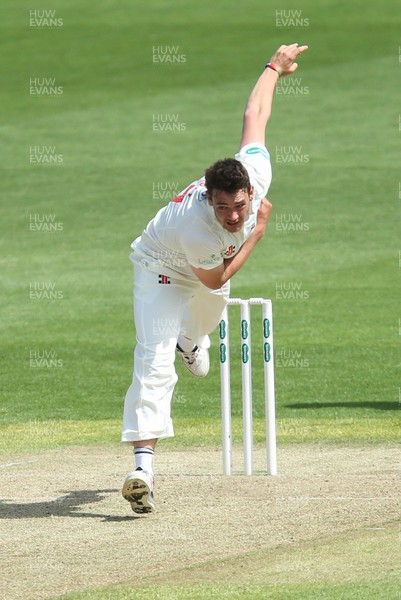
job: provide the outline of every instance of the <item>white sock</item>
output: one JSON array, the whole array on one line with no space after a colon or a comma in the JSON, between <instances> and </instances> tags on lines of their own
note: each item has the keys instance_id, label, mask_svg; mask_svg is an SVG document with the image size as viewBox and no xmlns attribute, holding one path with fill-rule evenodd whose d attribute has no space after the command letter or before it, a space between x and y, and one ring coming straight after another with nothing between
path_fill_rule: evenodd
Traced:
<instances>
[{"instance_id":1,"label":"white sock","mask_svg":"<svg viewBox=\"0 0 401 600\"><path fill-rule=\"evenodd\" d=\"M153 474L153 466L154 450L149 447L138 447L133 449L134 455L136 468L140 468L148 473Z\"/></svg>"},{"instance_id":2,"label":"white sock","mask_svg":"<svg viewBox=\"0 0 401 600\"><path fill-rule=\"evenodd\" d=\"M182 351L187 352L191 352L196 345L193 340L182 335L180 335L177 342Z\"/></svg>"}]
</instances>

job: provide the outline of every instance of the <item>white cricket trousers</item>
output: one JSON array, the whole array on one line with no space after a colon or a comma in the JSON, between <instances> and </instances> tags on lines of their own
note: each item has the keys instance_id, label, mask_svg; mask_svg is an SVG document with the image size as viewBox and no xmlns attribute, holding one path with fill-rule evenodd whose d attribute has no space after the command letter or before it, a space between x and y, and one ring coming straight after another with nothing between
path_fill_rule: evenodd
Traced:
<instances>
[{"instance_id":1,"label":"white cricket trousers","mask_svg":"<svg viewBox=\"0 0 401 600\"><path fill-rule=\"evenodd\" d=\"M211 290L201 283L171 278L149 271L137 261L134 265L134 317L136 329L136 346L134 354L134 364L133 379L125 397L123 422L122 441L127 442L160 438L174 437L174 433L171 415L171 401L177 377L174 365L177 340L180 334L194 341L193 346L202 344L204 337L215 329L218 325L229 294L229 284L218 290Z\"/></svg>"}]
</instances>

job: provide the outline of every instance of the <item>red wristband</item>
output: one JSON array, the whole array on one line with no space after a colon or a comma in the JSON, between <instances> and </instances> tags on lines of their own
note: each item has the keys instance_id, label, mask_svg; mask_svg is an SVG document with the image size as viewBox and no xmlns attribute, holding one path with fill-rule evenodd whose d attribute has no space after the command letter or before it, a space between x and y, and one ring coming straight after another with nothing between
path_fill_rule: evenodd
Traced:
<instances>
[{"instance_id":1,"label":"red wristband","mask_svg":"<svg viewBox=\"0 0 401 600\"><path fill-rule=\"evenodd\" d=\"M268 68L269 68L277 72L279 77L282 75L282 71L280 67L279 67L273 63L268 63L265 65L265 69Z\"/></svg>"}]
</instances>

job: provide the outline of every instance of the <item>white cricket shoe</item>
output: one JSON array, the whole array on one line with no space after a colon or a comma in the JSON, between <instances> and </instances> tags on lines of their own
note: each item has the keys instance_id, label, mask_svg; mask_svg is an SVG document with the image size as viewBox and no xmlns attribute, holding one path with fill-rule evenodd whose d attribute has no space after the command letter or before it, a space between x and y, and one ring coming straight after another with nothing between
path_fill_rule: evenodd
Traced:
<instances>
[{"instance_id":1,"label":"white cricket shoe","mask_svg":"<svg viewBox=\"0 0 401 600\"><path fill-rule=\"evenodd\" d=\"M188 352L183 351L177 343L177 350L185 367L194 375L197 377L204 377L208 374L210 365L208 348L210 347L210 341L208 336L205 337L201 345L194 347L192 351Z\"/></svg>"},{"instance_id":2,"label":"white cricket shoe","mask_svg":"<svg viewBox=\"0 0 401 600\"><path fill-rule=\"evenodd\" d=\"M153 491L154 487L154 481L153 476L139 467L134 471L127 475L122 488L122 495L131 505L133 511L138 514L150 513L155 510L155 504Z\"/></svg>"}]
</instances>

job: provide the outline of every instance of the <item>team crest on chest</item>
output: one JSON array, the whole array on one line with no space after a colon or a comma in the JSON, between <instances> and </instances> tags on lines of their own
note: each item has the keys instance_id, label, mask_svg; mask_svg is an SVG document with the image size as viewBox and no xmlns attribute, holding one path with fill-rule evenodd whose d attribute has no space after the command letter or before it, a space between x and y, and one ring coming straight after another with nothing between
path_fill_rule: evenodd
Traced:
<instances>
[{"instance_id":1,"label":"team crest on chest","mask_svg":"<svg viewBox=\"0 0 401 600\"><path fill-rule=\"evenodd\" d=\"M223 253L225 257L229 257L232 256L235 251L235 247L234 245L230 245Z\"/></svg>"}]
</instances>

